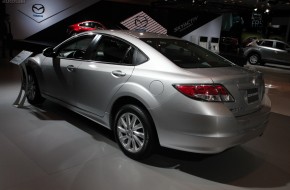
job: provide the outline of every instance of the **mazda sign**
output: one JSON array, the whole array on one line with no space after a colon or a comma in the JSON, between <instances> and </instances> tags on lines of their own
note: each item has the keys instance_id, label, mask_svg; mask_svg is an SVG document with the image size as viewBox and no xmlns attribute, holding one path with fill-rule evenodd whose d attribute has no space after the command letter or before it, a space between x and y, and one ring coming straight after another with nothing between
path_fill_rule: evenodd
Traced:
<instances>
[{"instance_id":1,"label":"mazda sign","mask_svg":"<svg viewBox=\"0 0 290 190\"><path fill-rule=\"evenodd\" d=\"M32 9L33 13L38 14L43 14L45 11L45 7L41 4L34 4L32 7Z\"/></svg>"}]
</instances>

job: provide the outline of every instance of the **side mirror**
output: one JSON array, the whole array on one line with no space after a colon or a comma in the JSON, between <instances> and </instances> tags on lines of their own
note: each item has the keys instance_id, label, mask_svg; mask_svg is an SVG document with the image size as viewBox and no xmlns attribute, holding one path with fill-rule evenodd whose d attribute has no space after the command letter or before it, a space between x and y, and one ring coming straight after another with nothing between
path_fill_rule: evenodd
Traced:
<instances>
[{"instance_id":1,"label":"side mirror","mask_svg":"<svg viewBox=\"0 0 290 190\"><path fill-rule=\"evenodd\" d=\"M54 52L52 47L49 47L43 50L43 55L47 57L54 57L55 56L55 52Z\"/></svg>"},{"instance_id":2,"label":"side mirror","mask_svg":"<svg viewBox=\"0 0 290 190\"><path fill-rule=\"evenodd\" d=\"M85 53L85 51L81 50L76 50L74 53L74 57L73 55L74 58L79 59L83 58L83 57Z\"/></svg>"}]
</instances>

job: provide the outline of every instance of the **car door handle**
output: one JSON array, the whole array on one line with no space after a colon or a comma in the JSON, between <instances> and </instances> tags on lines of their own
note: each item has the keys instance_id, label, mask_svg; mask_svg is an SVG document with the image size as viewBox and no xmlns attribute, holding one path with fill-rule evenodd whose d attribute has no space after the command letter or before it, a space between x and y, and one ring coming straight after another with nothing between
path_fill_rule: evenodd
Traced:
<instances>
[{"instance_id":1,"label":"car door handle","mask_svg":"<svg viewBox=\"0 0 290 190\"><path fill-rule=\"evenodd\" d=\"M75 71L76 68L72 65L68 65L67 68L68 71L71 72Z\"/></svg>"},{"instance_id":2,"label":"car door handle","mask_svg":"<svg viewBox=\"0 0 290 190\"><path fill-rule=\"evenodd\" d=\"M123 72L119 70L114 70L116 71L112 71L112 75L116 76L117 77L122 77L126 76L126 73Z\"/></svg>"}]
</instances>

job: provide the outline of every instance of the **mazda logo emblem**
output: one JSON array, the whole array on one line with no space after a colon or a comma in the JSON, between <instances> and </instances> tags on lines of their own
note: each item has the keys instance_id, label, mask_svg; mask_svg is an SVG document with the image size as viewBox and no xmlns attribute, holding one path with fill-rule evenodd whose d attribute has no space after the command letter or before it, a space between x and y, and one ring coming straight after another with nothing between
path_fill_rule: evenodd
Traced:
<instances>
[{"instance_id":1,"label":"mazda logo emblem","mask_svg":"<svg viewBox=\"0 0 290 190\"><path fill-rule=\"evenodd\" d=\"M146 27L148 23L148 19L144 16L136 16L135 19L135 25L138 27Z\"/></svg>"},{"instance_id":2,"label":"mazda logo emblem","mask_svg":"<svg viewBox=\"0 0 290 190\"><path fill-rule=\"evenodd\" d=\"M43 14L45 11L45 7L41 4L34 4L32 7L32 9L33 13L38 14Z\"/></svg>"}]
</instances>

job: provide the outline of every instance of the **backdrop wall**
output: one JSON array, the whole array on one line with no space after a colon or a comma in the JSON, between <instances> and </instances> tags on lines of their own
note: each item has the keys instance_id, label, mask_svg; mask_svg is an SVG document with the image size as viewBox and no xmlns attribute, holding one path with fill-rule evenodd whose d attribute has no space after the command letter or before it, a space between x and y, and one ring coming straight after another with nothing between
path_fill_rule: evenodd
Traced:
<instances>
[{"instance_id":1,"label":"backdrop wall","mask_svg":"<svg viewBox=\"0 0 290 190\"><path fill-rule=\"evenodd\" d=\"M23 3L6 3L6 11L10 16L11 23L12 27L12 32L15 39L24 39L52 25L66 18L99 1L100 0L71 0L67 1L55 0L24 0Z\"/></svg>"}]
</instances>

